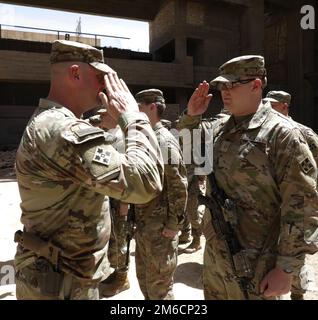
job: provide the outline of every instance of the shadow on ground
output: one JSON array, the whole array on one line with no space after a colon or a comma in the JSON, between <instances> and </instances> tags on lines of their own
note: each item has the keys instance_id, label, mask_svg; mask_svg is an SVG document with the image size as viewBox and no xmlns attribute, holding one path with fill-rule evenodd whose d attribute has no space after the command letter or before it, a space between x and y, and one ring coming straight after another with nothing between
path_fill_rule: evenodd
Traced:
<instances>
[{"instance_id":1,"label":"shadow on ground","mask_svg":"<svg viewBox=\"0 0 318 320\"><path fill-rule=\"evenodd\" d=\"M7 292L5 293L0 295L0 300L4 299L8 297L14 297L15 295L11 292Z\"/></svg>"},{"instance_id":2,"label":"shadow on ground","mask_svg":"<svg viewBox=\"0 0 318 320\"><path fill-rule=\"evenodd\" d=\"M198 289L203 289L202 278L202 264L194 262L187 262L177 266L174 276L174 283L182 283L188 286Z\"/></svg>"}]
</instances>

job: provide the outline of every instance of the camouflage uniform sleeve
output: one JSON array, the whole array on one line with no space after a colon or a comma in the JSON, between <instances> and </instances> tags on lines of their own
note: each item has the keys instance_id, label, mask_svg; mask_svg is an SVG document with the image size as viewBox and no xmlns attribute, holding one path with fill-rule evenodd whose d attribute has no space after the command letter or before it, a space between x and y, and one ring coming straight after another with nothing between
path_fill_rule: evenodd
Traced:
<instances>
[{"instance_id":1,"label":"camouflage uniform sleeve","mask_svg":"<svg viewBox=\"0 0 318 320\"><path fill-rule=\"evenodd\" d=\"M305 134L304 132L305 138L309 146L310 151L311 151L316 163L317 167L318 167L318 136L313 130L308 128L305 132Z\"/></svg>"},{"instance_id":2,"label":"camouflage uniform sleeve","mask_svg":"<svg viewBox=\"0 0 318 320\"><path fill-rule=\"evenodd\" d=\"M163 172L163 161L156 137L149 123L148 118L141 113L124 113L119 120L119 124L125 135L125 141L126 147L125 154L121 154L116 151L112 145L112 141L107 140L108 135L103 130L93 127L86 122L79 120L69 126L62 131L59 143L60 144L53 156L60 173L60 178L65 180L68 179L75 183L80 184L94 191L128 203L147 203L159 194L162 190Z\"/></svg>"},{"instance_id":3,"label":"camouflage uniform sleeve","mask_svg":"<svg viewBox=\"0 0 318 320\"><path fill-rule=\"evenodd\" d=\"M205 130L209 129L213 129L213 130L217 128L229 119L230 115L224 113L220 113L215 116L216 117L210 118L201 118L203 117L199 115L197 116L190 116L186 114L181 115L176 125L176 127L179 131L183 129L190 129L202 128Z\"/></svg>"},{"instance_id":4,"label":"camouflage uniform sleeve","mask_svg":"<svg viewBox=\"0 0 318 320\"><path fill-rule=\"evenodd\" d=\"M317 251L318 237L318 196L316 187L317 171L317 167L307 144L298 130L292 129L280 135L276 140L276 154L274 162L276 177L279 187L282 202L281 207L280 234L278 248L278 253L276 265L283 269L291 269L298 272L303 262L303 258L305 254L312 254Z\"/></svg>"},{"instance_id":5,"label":"camouflage uniform sleeve","mask_svg":"<svg viewBox=\"0 0 318 320\"><path fill-rule=\"evenodd\" d=\"M182 156L179 149L171 143L170 150L171 157L164 167L165 173L164 172L165 185L167 192L167 196L168 218L165 227L171 230L177 231L183 223L188 194L187 188L188 186L186 168L183 162Z\"/></svg>"},{"instance_id":6,"label":"camouflage uniform sleeve","mask_svg":"<svg viewBox=\"0 0 318 320\"><path fill-rule=\"evenodd\" d=\"M185 114L180 117L178 122L177 123L176 127L178 130L187 129L191 129L198 128L202 120L202 117L200 116L190 116L186 114Z\"/></svg>"}]
</instances>

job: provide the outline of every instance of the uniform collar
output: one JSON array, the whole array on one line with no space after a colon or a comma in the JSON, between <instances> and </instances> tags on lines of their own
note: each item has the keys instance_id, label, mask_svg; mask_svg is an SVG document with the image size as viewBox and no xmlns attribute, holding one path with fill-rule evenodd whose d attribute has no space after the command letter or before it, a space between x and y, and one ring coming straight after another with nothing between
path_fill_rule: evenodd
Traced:
<instances>
[{"instance_id":1,"label":"uniform collar","mask_svg":"<svg viewBox=\"0 0 318 320\"><path fill-rule=\"evenodd\" d=\"M77 118L73 112L65 107L58 103L47 99L41 98L39 102L39 107L43 109L57 109L65 115L65 116L70 117Z\"/></svg>"},{"instance_id":2,"label":"uniform collar","mask_svg":"<svg viewBox=\"0 0 318 320\"><path fill-rule=\"evenodd\" d=\"M272 109L271 110L271 106L269 102L265 104L261 102L256 112L250 117L246 120L236 125L235 126L234 116L232 115L227 122L227 123L222 131L229 131L233 133L239 130L250 130L258 128L262 125L265 120Z\"/></svg>"},{"instance_id":3,"label":"uniform collar","mask_svg":"<svg viewBox=\"0 0 318 320\"><path fill-rule=\"evenodd\" d=\"M164 127L162 123L160 122L162 121L158 121L153 128L154 131L156 131Z\"/></svg>"},{"instance_id":4,"label":"uniform collar","mask_svg":"<svg viewBox=\"0 0 318 320\"><path fill-rule=\"evenodd\" d=\"M268 102L265 104L264 104L261 102L256 112L248 123L247 130L259 128L263 123L272 109L271 106L270 102Z\"/></svg>"}]
</instances>

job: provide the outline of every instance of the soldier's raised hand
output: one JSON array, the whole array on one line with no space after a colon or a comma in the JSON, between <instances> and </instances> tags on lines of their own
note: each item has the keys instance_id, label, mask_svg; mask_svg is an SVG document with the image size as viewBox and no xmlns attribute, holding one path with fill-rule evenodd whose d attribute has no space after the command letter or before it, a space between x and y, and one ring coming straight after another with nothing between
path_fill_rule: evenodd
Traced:
<instances>
[{"instance_id":1,"label":"soldier's raised hand","mask_svg":"<svg viewBox=\"0 0 318 320\"><path fill-rule=\"evenodd\" d=\"M109 73L104 76L105 81L105 85L106 95L101 92L99 94L102 104L107 110L107 112L111 118L113 118L118 123L118 119L122 113L129 111L139 111L139 109L136 101L123 80L118 78L117 73Z\"/></svg>"},{"instance_id":2,"label":"soldier's raised hand","mask_svg":"<svg viewBox=\"0 0 318 320\"><path fill-rule=\"evenodd\" d=\"M200 115L204 113L207 109L210 102L212 98L212 94L208 93L209 89L209 85L206 81L202 81L197 87L189 100L187 108L188 108L188 115L193 116Z\"/></svg>"}]
</instances>

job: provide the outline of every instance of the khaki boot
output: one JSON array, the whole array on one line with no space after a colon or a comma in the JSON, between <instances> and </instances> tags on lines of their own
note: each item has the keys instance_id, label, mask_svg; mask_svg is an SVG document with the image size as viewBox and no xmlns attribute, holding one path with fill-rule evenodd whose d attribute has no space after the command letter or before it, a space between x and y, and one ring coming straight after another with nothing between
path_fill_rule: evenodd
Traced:
<instances>
[{"instance_id":1,"label":"khaki boot","mask_svg":"<svg viewBox=\"0 0 318 320\"><path fill-rule=\"evenodd\" d=\"M200 235L199 232L193 232L193 238L191 244L182 251L185 253L193 253L201 249L202 248L200 239Z\"/></svg>"},{"instance_id":2,"label":"khaki boot","mask_svg":"<svg viewBox=\"0 0 318 320\"><path fill-rule=\"evenodd\" d=\"M130 284L128 278L128 273L126 272L120 272L114 271L114 276L112 281L108 281L107 282L108 278L104 281L100 283L99 288L100 296L103 297L110 297L130 288Z\"/></svg>"},{"instance_id":3,"label":"khaki boot","mask_svg":"<svg viewBox=\"0 0 318 320\"><path fill-rule=\"evenodd\" d=\"M290 296L291 300L304 300L304 295L300 293L294 293L292 292Z\"/></svg>"},{"instance_id":4,"label":"khaki boot","mask_svg":"<svg viewBox=\"0 0 318 320\"><path fill-rule=\"evenodd\" d=\"M105 284L108 284L114 281L117 273L116 269L115 271L114 271L101 283Z\"/></svg>"},{"instance_id":5,"label":"khaki boot","mask_svg":"<svg viewBox=\"0 0 318 320\"><path fill-rule=\"evenodd\" d=\"M179 237L179 244L186 244L190 242L191 240L191 236L189 231L189 233L185 233L183 231Z\"/></svg>"}]
</instances>

